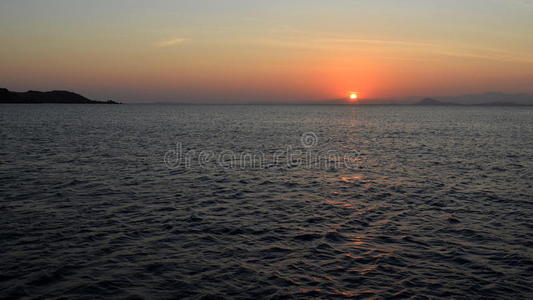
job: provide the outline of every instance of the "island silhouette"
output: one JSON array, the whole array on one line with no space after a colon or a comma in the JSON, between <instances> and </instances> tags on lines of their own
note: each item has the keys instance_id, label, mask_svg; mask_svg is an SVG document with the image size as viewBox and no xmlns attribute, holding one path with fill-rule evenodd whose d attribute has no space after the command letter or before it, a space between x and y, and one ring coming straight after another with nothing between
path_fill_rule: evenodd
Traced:
<instances>
[{"instance_id":1,"label":"island silhouette","mask_svg":"<svg viewBox=\"0 0 533 300\"><path fill-rule=\"evenodd\" d=\"M0 103L9 103L32 104L52 103L69 104L119 104L121 103L110 100L106 101L98 101L89 99L79 94L73 92L57 90L44 92L31 90L26 92L14 92L4 88L0 88Z\"/></svg>"}]
</instances>

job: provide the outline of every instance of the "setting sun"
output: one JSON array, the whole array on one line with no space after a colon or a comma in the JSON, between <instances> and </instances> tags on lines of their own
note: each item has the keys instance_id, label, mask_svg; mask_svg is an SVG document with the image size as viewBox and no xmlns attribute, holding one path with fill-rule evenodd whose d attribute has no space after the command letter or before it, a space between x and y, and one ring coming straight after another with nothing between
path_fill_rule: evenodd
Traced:
<instances>
[{"instance_id":1,"label":"setting sun","mask_svg":"<svg viewBox=\"0 0 533 300\"><path fill-rule=\"evenodd\" d=\"M360 96L356 93L351 93L350 95L350 99L353 100L357 100L359 97Z\"/></svg>"}]
</instances>

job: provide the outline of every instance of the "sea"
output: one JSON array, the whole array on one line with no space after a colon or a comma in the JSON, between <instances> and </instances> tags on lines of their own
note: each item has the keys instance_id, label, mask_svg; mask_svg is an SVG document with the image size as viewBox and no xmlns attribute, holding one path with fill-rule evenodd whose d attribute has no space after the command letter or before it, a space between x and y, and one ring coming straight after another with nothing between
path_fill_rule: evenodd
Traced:
<instances>
[{"instance_id":1,"label":"sea","mask_svg":"<svg viewBox=\"0 0 533 300\"><path fill-rule=\"evenodd\" d=\"M55 104L13 105L0 105L0 299L528 299L533 299L533 107L521 107L342 105L81 105Z\"/></svg>"}]
</instances>

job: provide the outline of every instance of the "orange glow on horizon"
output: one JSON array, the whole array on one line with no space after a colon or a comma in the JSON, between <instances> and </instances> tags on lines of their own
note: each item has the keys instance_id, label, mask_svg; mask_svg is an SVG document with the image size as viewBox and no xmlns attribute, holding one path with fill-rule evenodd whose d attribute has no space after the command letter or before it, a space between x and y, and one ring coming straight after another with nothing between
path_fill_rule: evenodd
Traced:
<instances>
[{"instance_id":1,"label":"orange glow on horizon","mask_svg":"<svg viewBox=\"0 0 533 300\"><path fill-rule=\"evenodd\" d=\"M38 1L32 6L14 0L12 5L0 5L0 23L5 30L3 47L0 52L2 86L14 90L71 90L95 99L111 98L124 102L257 103L273 102L278 103L337 103L354 104L463 95L499 91L529 94L533 92L533 28L529 11L522 6L527 0L503 1L489 1L480 9L464 10L462 1L446 1L433 5L420 1L386 5L378 1L314 1L279 1L241 2L207 5L201 1L189 1L186 6L177 1L164 1L147 11L145 5L105 5L96 1L62 1L52 8ZM19 15L29 16L34 24L48 24L50 30L42 30L37 26L18 26ZM72 12L72 17L65 20L54 16ZM454 26L446 26L446 18L454 18ZM136 22L129 22L132 15L136 16ZM438 22L427 16L439 16ZM492 22L495 15L499 16L498 22ZM175 12L184 15L176 19ZM97 18L99 22L84 22Z\"/></svg>"}]
</instances>

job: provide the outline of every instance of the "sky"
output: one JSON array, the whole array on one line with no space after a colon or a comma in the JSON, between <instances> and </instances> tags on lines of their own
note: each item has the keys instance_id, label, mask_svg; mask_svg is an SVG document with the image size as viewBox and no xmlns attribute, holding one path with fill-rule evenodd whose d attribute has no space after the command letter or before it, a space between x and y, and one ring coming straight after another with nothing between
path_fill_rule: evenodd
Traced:
<instances>
[{"instance_id":1,"label":"sky","mask_svg":"<svg viewBox=\"0 0 533 300\"><path fill-rule=\"evenodd\" d=\"M432 96L446 96L493 91L533 94L533 0L274 0L262 1L240 0L141 1L133 0L1 0L0 8L0 86L16 91L37 90L71 90L97 100L113 99L124 102L171 102L216 103L319 101L327 99L347 98L350 92L356 92L364 99L400 99Z\"/></svg>"}]
</instances>

